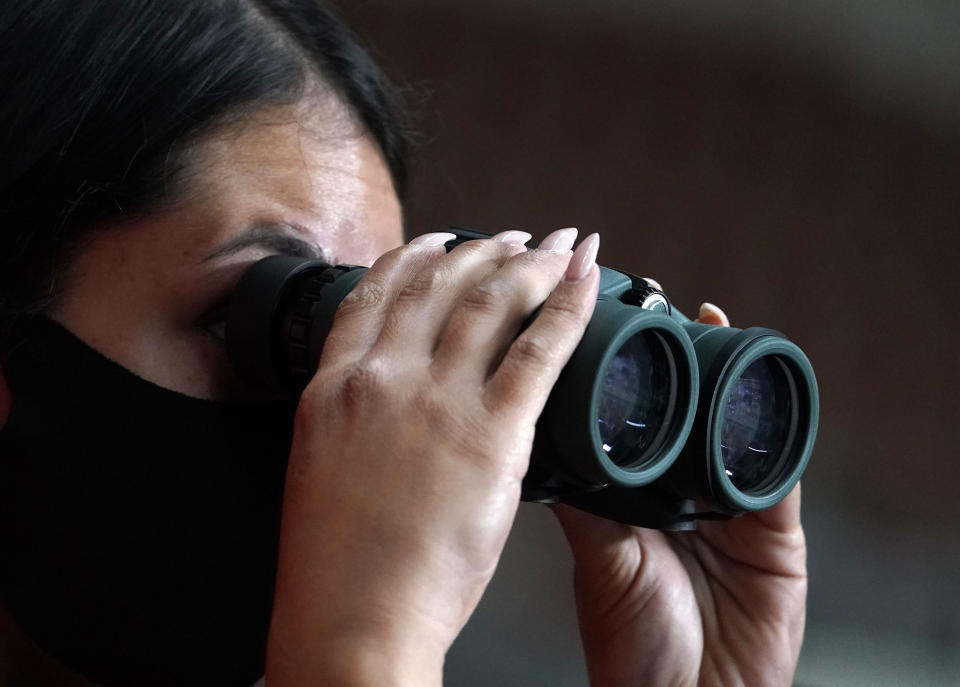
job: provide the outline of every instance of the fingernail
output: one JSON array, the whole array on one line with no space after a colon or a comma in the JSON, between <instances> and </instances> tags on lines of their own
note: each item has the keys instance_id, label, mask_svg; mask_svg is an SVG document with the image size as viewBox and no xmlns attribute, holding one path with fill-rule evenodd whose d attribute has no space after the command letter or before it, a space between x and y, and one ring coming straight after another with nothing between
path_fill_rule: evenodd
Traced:
<instances>
[{"instance_id":1,"label":"fingernail","mask_svg":"<svg viewBox=\"0 0 960 687\"><path fill-rule=\"evenodd\" d=\"M409 243L409 245L430 246L438 246L456 238L455 234L447 232L434 232L421 235L413 239Z\"/></svg>"},{"instance_id":2,"label":"fingernail","mask_svg":"<svg viewBox=\"0 0 960 687\"><path fill-rule=\"evenodd\" d=\"M499 242L511 244L524 244L532 238L532 234L524 231L514 230L509 230L497 234L492 237L492 240Z\"/></svg>"},{"instance_id":3,"label":"fingernail","mask_svg":"<svg viewBox=\"0 0 960 687\"><path fill-rule=\"evenodd\" d=\"M598 233L591 234L580 243L570 260L565 277L565 281L579 281L585 278L590 272L596 260L600 239Z\"/></svg>"},{"instance_id":4,"label":"fingernail","mask_svg":"<svg viewBox=\"0 0 960 687\"><path fill-rule=\"evenodd\" d=\"M699 316L701 320L708 315L713 315L719 318L724 326L730 326L729 319L722 309L715 305L708 302L701 303L699 310Z\"/></svg>"},{"instance_id":5,"label":"fingernail","mask_svg":"<svg viewBox=\"0 0 960 687\"><path fill-rule=\"evenodd\" d=\"M575 228L565 228L553 232L543 239L537 247L538 249L553 252L566 252L572 248L577 236L578 230Z\"/></svg>"}]
</instances>

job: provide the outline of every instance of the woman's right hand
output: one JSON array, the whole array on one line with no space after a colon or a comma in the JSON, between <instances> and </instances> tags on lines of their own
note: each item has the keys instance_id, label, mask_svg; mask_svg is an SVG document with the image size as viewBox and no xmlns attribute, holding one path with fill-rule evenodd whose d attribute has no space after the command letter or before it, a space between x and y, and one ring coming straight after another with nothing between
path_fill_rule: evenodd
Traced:
<instances>
[{"instance_id":1,"label":"woman's right hand","mask_svg":"<svg viewBox=\"0 0 960 687\"><path fill-rule=\"evenodd\" d=\"M493 573L515 515L538 416L557 377L582 336L594 306L600 277L594 261L599 238L592 234L571 254L576 230L560 230L529 252L522 246L529 234L508 231L491 240L471 241L446 254L442 244L453 235L429 234L381 257L341 305L314 378L301 397L286 484L278 572L268 652L267 683L272 687L315 684L440 685L445 653L473 611ZM541 304L539 316L518 336L523 324Z\"/></svg>"}]
</instances>

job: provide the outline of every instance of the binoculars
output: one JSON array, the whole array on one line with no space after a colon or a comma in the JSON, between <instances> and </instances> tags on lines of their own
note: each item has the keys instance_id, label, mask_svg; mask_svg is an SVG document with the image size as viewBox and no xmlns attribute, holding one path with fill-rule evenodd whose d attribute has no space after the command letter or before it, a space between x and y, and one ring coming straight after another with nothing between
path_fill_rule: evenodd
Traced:
<instances>
[{"instance_id":1,"label":"binoculars","mask_svg":"<svg viewBox=\"0 0 960 687\"><path fill-rule=\"evenodd\" d=\"M697 520L725 518L774 506L790 492L806 468L818 430L819 396L813 368L801 349L776 331L764 328L737 329L692 322L672 306L655 282L602 266L598 299L583 338L554 386L537 424L529 471L523 481L522 498L527 501L562 502L621 523L660 529L693 529ZM312 377L339 304L366 272L366 268L274 255L255 263L242 277L228 307L226 335L228 354L239 375L251 384L288 396L300 393ZM448 251L463 241L490 235L454 227L457 238L447 244Z\"/></svg>"}]
</instances>

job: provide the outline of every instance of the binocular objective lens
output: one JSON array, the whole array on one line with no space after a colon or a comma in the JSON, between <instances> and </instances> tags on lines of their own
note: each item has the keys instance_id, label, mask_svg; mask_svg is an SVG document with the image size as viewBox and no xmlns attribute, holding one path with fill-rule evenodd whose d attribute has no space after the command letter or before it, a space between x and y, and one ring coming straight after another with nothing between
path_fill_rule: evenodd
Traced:
<instances>
[{"instance_id":1,"label":"binocular objective lens","mask_svg":"<svg viewBox=\"0 0 960 687\"><path fill-rule=\"evenodd\" d=\"M635 334L624 343L605 370L599 398L598 423L603 449L615 464L623 468L641 468L659 450L670 426L676 403L677 373L673 355L664 339L655 332L644 330Z\"/></svg>"},{"instance_id":2,"label":"binocular objective lens","mask_svg":"<svg viewBox=\"0 0 960 687\"><path fill-rule=\"evenodd\" d=\"M750 364L732 386L723 409L720 446L724 468L733 486L743 492L761 491L770 478L778 475L790 450L797 423L796 387L792 375L784 363L776 356L764 356Z\"/></svg>"}]
</instances>

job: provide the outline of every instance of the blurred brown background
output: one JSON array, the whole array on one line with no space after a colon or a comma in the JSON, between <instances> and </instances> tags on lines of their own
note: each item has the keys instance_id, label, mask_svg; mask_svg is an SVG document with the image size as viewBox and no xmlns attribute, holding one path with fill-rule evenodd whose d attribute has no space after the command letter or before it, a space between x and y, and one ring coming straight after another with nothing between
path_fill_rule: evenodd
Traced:
<instances>
[{"instance_id":1,"label":"blurred brown background","mask_svg":"<svg viewBox=\"0 0 960 687\"><path fill-rule=\"evenodd\" d=\"M960 378L956 308L960 287L960 5L944 0L776 3L625 0L370 0L337 4L404 91L421 135L407 211L411 235L457 223L491 230L526 228L539 238L561 225L602 232L600 262L658 278L679 308L693 314L703 299L718 303L741 325L765 324L784 331L807 351L818 372L822 398L821 433L803 489L812 574L807 639L797 683L824 685L960 685L960 456L955 446ZM568 588L570 566L557 528L539 508L524 507L500 570L477 615L449 658L450 685L585 685Z\"/></svg>"}]
</instances>

